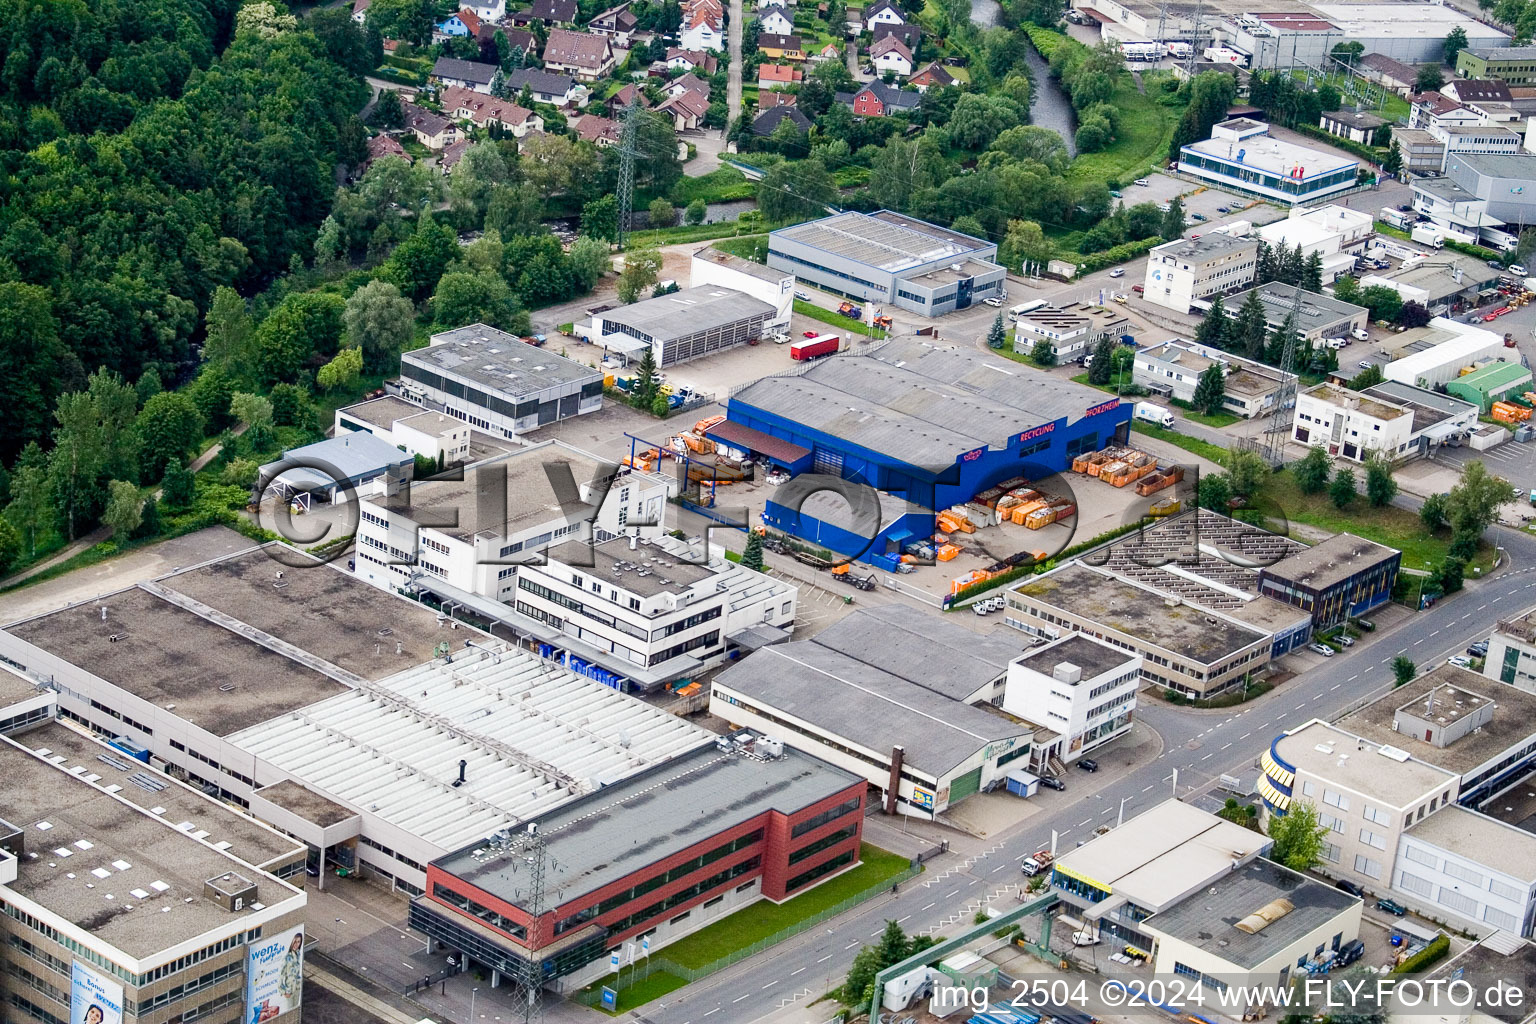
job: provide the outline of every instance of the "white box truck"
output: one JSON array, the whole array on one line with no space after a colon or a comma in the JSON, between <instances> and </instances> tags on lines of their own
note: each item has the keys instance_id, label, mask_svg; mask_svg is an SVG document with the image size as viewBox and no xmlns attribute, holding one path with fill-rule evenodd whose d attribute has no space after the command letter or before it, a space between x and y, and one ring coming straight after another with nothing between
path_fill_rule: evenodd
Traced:
<instances>
[{"instance_id":1,"label":"white box truck","mask_svg":"<svg viewBox=\"0 0 1536 1024\"><path fill-rule=\"evenodd\" d=\"M1152 403L1139 402L1134 406L1134 419L1172 429L1175 425L1175 419L1166 408Z\"/></svg>"},{"instance_id":2,"label":"white box truck","mask_svg":"<svg viewBox=\"0 0 1536 1024\"><path fill-rule=\"evenodd\" d=\"M1413 228L1411 232L1411 239L1415 242L1439 249L1443 248L1445 244L1445 236L1443 230L1427 225L1420 225Z\"/></svg>"}]
</instances>

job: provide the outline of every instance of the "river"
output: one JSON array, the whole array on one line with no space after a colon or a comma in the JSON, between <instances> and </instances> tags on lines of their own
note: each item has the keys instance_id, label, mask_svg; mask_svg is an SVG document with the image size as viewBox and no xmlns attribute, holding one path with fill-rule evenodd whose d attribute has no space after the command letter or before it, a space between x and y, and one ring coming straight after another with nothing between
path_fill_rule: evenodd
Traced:
<instances>
[{"instance_id":1,"label":"river","mask_svg":"<svg viewBox=\"0 0 1536 1024\"><path fill-rule=\"evenodd\" d=\"M1075 157L1075 114L1068 98L1057 81L1050 76L1048 63L1030 42L1026 52L1026 62L1030 68L1034 83L1034 94L1031 110L1031 121L1034 125L1054 130L1063 140L1069 157ZM979 27L984 29L998 25L1001 12L998 0L971 0L971 19Z\"/></svg>"}]
</instances>

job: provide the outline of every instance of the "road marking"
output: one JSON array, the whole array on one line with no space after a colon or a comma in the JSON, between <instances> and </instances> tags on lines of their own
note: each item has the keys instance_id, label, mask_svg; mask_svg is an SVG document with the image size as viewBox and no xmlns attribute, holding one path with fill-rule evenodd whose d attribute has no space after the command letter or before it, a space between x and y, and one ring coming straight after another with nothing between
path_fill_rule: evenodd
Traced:
<instances>
[{"instance_id":1,"label":"road marking","mask_svg":"<svg viewBox=\"0 0 1536 1024\"><path fill-rule=\"evenodd\" d=\"M1488 607L1486 603L1484 604L1479 606L1477 610L1480 611L1484 610Z\"/></svg>"},{"instance_id":2,"label":"road marking","mask_svg":"<svg viewBox=\"0 0 1536 1024\"><path fill-rule=\"evenodd\" d=\"M1141 791L1144 793L1149 791L1154 787L1150 784Z\"/></svg>"},{"instance_id":3,"label":"road marking","mask_svg":"<svg viewBox=\"0 0 1536 1024\"><path fill-rule=\"evenodd\" d=\"M738 1002L744 999L749 997L749 994L745 994L740 996L733 1000L732 999L733 1004Z\"/></svg>"},{"instance_id":4,"label":"road marking","mask_svg":"<svg viewBox=\"0 0 1536 1024\"><path fill-rule=\"evenodd\" d=\"M960 888L958 888L945 895L946 900L947 899L952 897L960 892Z\"/></svg>"},{"instance_id":5,"label":"road marking","mask_svg":"<svg viewBox=\"0 0 1536 1024\"><path fill-rule=\"evenodd\" d=\"M1358 672L1356 675L1350 677L1346 682L1352 682L1359 678Z\"/></svg>"},{"instance_id":6,"label":"road marking","mask_svg":"<svg viewBox=\"0 0 1536 1024\"><path fill-rule=\"evenodd\" d=\"M1305 707L1305 703L1294 706L1293 710L1300 710Z\"/></svg>"},{"instance_id":7,"label":"road marking","mask_svg":"<svg viewBox=\"0 0 1536 1024\"><path fill-rule=\"evenodd\" d=\"M1330 688L1329 692L1333 692L1340 688L1341 684L1336 684Z\"/></svg>"},{"instance_id":8,"label":"road marking","mask_svg":"<svg viewBox=\"0 0 1536 1024\"><path fill-rule=\"evenodd\" d=\"M1242 735L1239 739L1244 740L1248 738L1253 734L1250 732Z\"/></svg>"},{"instance_id":9,"label":"road marking","mask_svg":"<svg viewBox=\"0 0 1536 1024\"><path fill-rule=\"evenodd\" d=\"M1213 753L1208 753L1199 760L1203 761L1208 759L1213 756Z\"/></svg>"},{"instance_id":10,"label":"road marking","mask_svg":"<svg viewBox=\"0 0 1536 1024\"><path fill-rule=\"evenodd\" d=\"M1439 634L1440 630L1437 629L1429 635L1429 638L1433 638Z\"/></svg>"},{"instance_id":11,"label":"road marking","mask_svg":"<svg viewBox=\"0 0 1536 1024\"><path fill-rule=\"evenodd\" d=\"M824 962L832 957L832 954L827 954L829 955L823 957L816 961L818 963Z\"/></svg>"},{"instance_id":12,"label":"road marking","mask_svg":"<svg viewBox=\"0 0 1536 1024\"><path fill-rule=\"evenodd\" d=\"M1283 712L1276 716L1276 721L1282 720L1288 716L1289 712Z\"/></svg>"},{"instance_id":13,"label":"road marking","mask_svg":"<svg viewBox=\"0 0 1536 1024\"><path fill-rule=\"evenodd\" d=\"M992 873L997 873L997 872L1005 869L1008 866L1004 864L1000 865L993 869Z\"/></svg>"},{"instance_id":14,"label":"road marking","mask_svg":"<svg viewBox=\"0 0 1536 1024\"><path fill-rule=\"evenodd\" d=\"M718 1012L723 1008L722 1007L717 1007L707 1012L703 1015L706 1017L716 1012Z\"/></svg>"},{"instance_id":15,"label":"road marking","mask_svg":"<svg viewBox=\"0 0 1536 1024\"><path fill-rule=\"evenodd\" d=\"M764 985L761 990L765 990L773 985L778 984L778 978Z\"/></svg>"},{"instance_id":16,"label":"road marking","mask_svg":"<svg viewBox=\"0 0 1536 1024\"><path fill-rule=\"evenodd\" d=\"M919 912L924 912L929 909L936 906L936 901L921 908Z\"/></svg>"},{"instance_id":17,"label":"road marking","mask_svg":"<svg viewBox=\"0 0 1536 1024\"><path fill-rule=\"evenodd\" d=\"M855 941L844 947L845 950L853 948L859 944Z\"/></svg>"},{"instance_id":18,"label":"road marking","mask_svg":"<svg viewBox=\"0 0 1536 1024\"><path fill-rule=\"evenodd\" d=\"M797 975L805 971L807 968L803 967L791 972L790 977Z\"/></svg>"},{"instance_id":19,"label":"road marking","mask_svg":"<svg viewBox=\"0 0 1536 1024\"><path fill-rule=\"evenodd\" d=\"M1222 747L1218 749L1224 750L1233 745L1230 741Z\"/></svg>"},{"instance_id":20,"label":"road marking","mask_svg":"<svg viewBox=\"0 0 1536 1024\"><path fill-rule=\"evenodd\" d=\"M1085 819L1081 822L1078 823L1076 827L1081 827L1089 823L1093 819Z\"/></svg>"},{"instance_id":21,"label":"road marking","mask_svg":"<svg viewBox=\"0 0 1536 1024\"><path fill-rule=\"evenodd\" d=\"M909 914L899 919L897 923L899 924L909 919L912 915ZM933 904L928 905L933 907Z\"/></svg>"}]
</instances>

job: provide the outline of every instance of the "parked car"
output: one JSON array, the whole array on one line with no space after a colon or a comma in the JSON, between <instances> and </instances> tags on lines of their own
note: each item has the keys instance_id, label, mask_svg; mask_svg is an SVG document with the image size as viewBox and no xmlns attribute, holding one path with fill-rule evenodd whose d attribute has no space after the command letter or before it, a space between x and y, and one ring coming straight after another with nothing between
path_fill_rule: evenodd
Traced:
<instances>
[{"instance_id":1,"label":"parked car","mask_svg":"<svg viewBox=\"0 0 1536 1024\"><path fill-rule=\"evenodd\" d=\"M820 332L816 330L803 330L803 336L807 338L814 338L820 336Z\"/></svg>"},{"instance_id":2,"label":"parked car","mask_svg":"<svg viewBox=\"0 0 1536 1024\"><path fill-rule=\"evenodd\" d=\"M1518 278L1524 277L1526 275L1527 271L1523 265L1517 263L1509 265L1508 269L1511 274Z\"/></svg>"},{"instance_id":3,"label":"parked car","mask_svg":"<svg viewBox=\"0 0 1536 1024\"><path fill-rule=\"evenodd\" d=\"M1110 195L1114 198L1123 198L1123 194L1116 190L1110 190Z\"/></svg>"},{"instance_id":4,"label":"parked car","mask_svg":"<svg viewBox=\"0 0 1536 1024\"><path fill-rule=\"evenodd\" d=\"M1116 278L1123 277L1125 273L1125 269L1122 267L1116 267L1109 272L1109 276L1112 278Z\"/></svg>"},{"instance_id":5,"label":"parked car","mask_svg":"<svg viewBox=\"0 0 1536 1024\"><path fill-rule=\"evenodd\" d=\"M1335 653L1332 648L1321 643L1314 643L1310 645L1310 649L1315 652L1320 654L1325 657L1332 657Z\"/></svg>"},{"instance_id":6,"label":"parked car","mask_svg":"<svg viewBox=\"0 0 1536 1024\"><path fill-rule=\"evenodd\" d=\"M1125 304L1128 300L1128 296L1124 293L1114 293L1113 300L1117 303Z\"/></svg>"},{"instance_id":7,"label":"parked car","mask_svg":"<svg viewBox=\"0 0 1536 1024\"><path fill-rule=\"evenodd\" d=\"M1365 949L1363 941L1357 938L1341 945L1333 964L1334 969L1345 967L1359 960L1364 954Z\"/></svg>"},{"instance_id":8,"label":"parked car","mask_svg":"<svg viewBox=\"0 0 1536 1024\"><path fill-rule=\"evenodd\" d=\"M1359 898L1363 898L1365 894L1363 888L1351 880L1345 879L1340 879L1335 883L1335 887L1350 894Z\"/></svg>"},{"instance_id":9,"label":"parked car","mask_svg":"<svg viewBox=\"0 0 1536 1024\"><path fill-rule=\"evenodd\" d=\"M1093 773L1099 771L1099 766L1096 760L1089 758L1084 758L1076 761L1076 766L1080 769Z\"/></svg>"},{"instance_id":10,"label":"parked car","mask_svg":"<svg viewBox=\"0 0 1536 1024\"><path fill-rule=\"evenodd\" d=\"M1132 292L1139 295L1144 294L1144 286L1140 284L1132 285Z\"/></svg>"},{"instance_id":11,"label":"parked car","mask_svg":"<svg viewBox=\"0 0 1536 1024\"><path fill-rule=\"evenodd\" d=\"M1134 184L1141 187L1149 187L1150 183L1148 179L1137 179Z\"/></svg>"},{"instance_id":12,"label":"parked car","mask_svg":"<svg viewBox=\"0 0 1536 1024\"><path fill-rule=\"evenodd\" d=\"M1206 216L1197 212L1189 214L1192 220L1203 222L1207 220Z\"/></svg>"},{"instance_id":13,"label":"parked car","mask_svg":"<svg viewBox=\"0 0 1536 1024\"><path fill-rule=\"evenodd\" d=\"M1337 639L1338 643L1345 647L1352 647L1356 642L1354 638L1346 634L1341 634Z\"/></svg>"},{"instance_id":14,"label":"parked car","mask_svg":"<svg viewBox=\"0 0 1536 1024\"><path fill-rule=\"evenodd\" d=\"M1047 788L1058 791L1065 791L1066 787L1064 783L1058 778L1051 776L1045 776L1040 779L1040 784Z\"/></svg>"},{"instance_id":15,"label":"parked car","mask_svg":"<svg viewBox=\"0 0 1536 1024\"><path fill-rule=\"evenodd\" d=\"M1003 303L1002 300L996 297L988 297L982 301L987 305L996 308L1001 307Z\"/></svg>"},{"instance_id":16,"label":"parked car","mask_svg":"<svg viewBox=\"0 0 1536 1024\"><path fill-rule=\"evenodd\" d=\"M1356 619L1353 624L1359 629L1365 632L1374 632L1376 627L1373 621L1365 619Z\"/></svg>"},{"instance_id":17,"label":"parked car","mask_svg":"<svg viewBox=\"0 0 1536 1024\"><path fill-rule=\"evenodd\" d=\"M1191 240L1197 239L1202 236L1198 233L1193 233L1187 237Z\"/></svg>"},{"instance_id":18,"label":"parked car","mask_svg":"<svg viewBox=\"0 0 1536 1024\"><path fill-rule=\"evenodd\" d=\"M1405 916L1407 912L1407 908L1401 904L1387 897L1383 897L1376 902L1376 908L1382 910L1399 917Z\"/></svg>"},{"instance_id":19,"label":"parked car","mask_svg":"<svg viewBox=\"0 0 1536 1024\"><path fill-rule=\"evenodd\" d=\"M1369 369L1373 365L1371 361L1367 360L1359 360L1357 366L1361 369Z\"/></svg>"},{"instance_id":20,"label":"parked car","mask_svg":"<svg viewBox=\"0 0 1536 1024\"><path fill-rule=\"evenodd\" d=\"M1489 259L1484 262L1491 268L1501 270L1505 268L1499 260L1493 259Z\"/></svg>"},{"instance_id":21,"label":"parked car","mask_svg":"<svg viewBox=\"0 0 1536 1024\"><path fill-rule=\"evenodd\" d=\"M1488 641L1478 641L1467 648L1467 654L1473 657L1486 657L1488 652Z\"/></svg>"},{"instance_id":22,"label":"parked car","mask_svg":"<svg viewBox=\"0 0 1536 1024\"><path fill-rule=\"evenodd\" d=\"M812 301L809 293L802 290L796 290L794 293L794 298L803 301L808 302Z\"/></svg>"},{"instance_id":23,"label":"parked car","mask_svg":"<svg viewBox=\"0 0 1536 1024\"><path fill-rule=\"evenodd\" d=\"M1220 214L1227 214L1231 212L1230 207L1226 206L1219 206L1216 211Z\"/></svg>"},{"instance_id":24,"label":"parked car","mask_svg":"<svg viewBox=\"0 0 1536 1024\"><path fill-rule=\"evenodd\" d=\"M1448 664L1463 668L1471 668L1471 659L1464 655L1457 655L1448 658Z\"/></svg>"}]
</instances>

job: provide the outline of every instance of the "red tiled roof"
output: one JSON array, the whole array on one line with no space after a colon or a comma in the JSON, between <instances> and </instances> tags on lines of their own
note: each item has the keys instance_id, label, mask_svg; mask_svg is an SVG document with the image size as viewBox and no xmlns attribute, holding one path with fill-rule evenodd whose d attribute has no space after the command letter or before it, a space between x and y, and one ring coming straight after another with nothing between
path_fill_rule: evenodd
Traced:
<instances>
[{"instance_id":1,"label":"red tiled roof","mask_svg":"<svg viewBox=\"0 0 1536 1024\"><path fill-rule=\"evenodd\" d=\"M903 57L910 63L912 59L912 52L901 40L894 36L886 36L872 45L869 51L871 57L877 58L889 52L895 51Z\"/></svg>"},{"instance_id":2,"label":"red tiled roof","mask_svg":"<svg viewBox=\"0 0 1536 1024\"><path fill-rule=\"evenodd\" d=\"M594 142L601 138L606 138L617 143L620 137L620 125L615 121L590 114L584 114L573 123L572 127L580 139Z\"/></svg>"},{"instance_id":3,"label":"red tiled roof","mask_svg":"<svg viewBox=\"0 0 1536 1024\"><path fill-rule=\"evenodd\" d=\"M544 49L543 58L546 63L566 64L593 69L601 67L612 54L608 37L579 31L555 28L550 30Z\"/></svg>"},{"instance_id":4,"label":"red tiled roof","mask_svg":"<svg viewBox=\"0 0 1536 1024\"><path fill-rule=\"evenodd\" d=\"M481 29L481 20L473 11L467 8L462 8L455 13L461 23L463 23L471 35L478 36Z\"/></svg>"},{"instance_id":5,"label":"red tiled roof","mask_svg":"<svg viewBox=\"0 0 1536 1024\"><path fill-rule=\"evenodd\" d=\"M499 99L456 86L443 88L440 99L444 110L457 117L467 117L476 124L482 126L492 120L511 125L522 125L534 112L518 105L515 101Z\"/></svg>"},{"instance_id":6,"label":"red tiled roof","mask_svg":"<svg viewBox=\"0 0 1536 1024\"><path fill-rule=\"evenodd\" d=\"M783 65L769 64L759 65L758 74L760 82L780 84L792 84L802 80L803 74L799 69Z\"/></svg>"}]
</instances>

